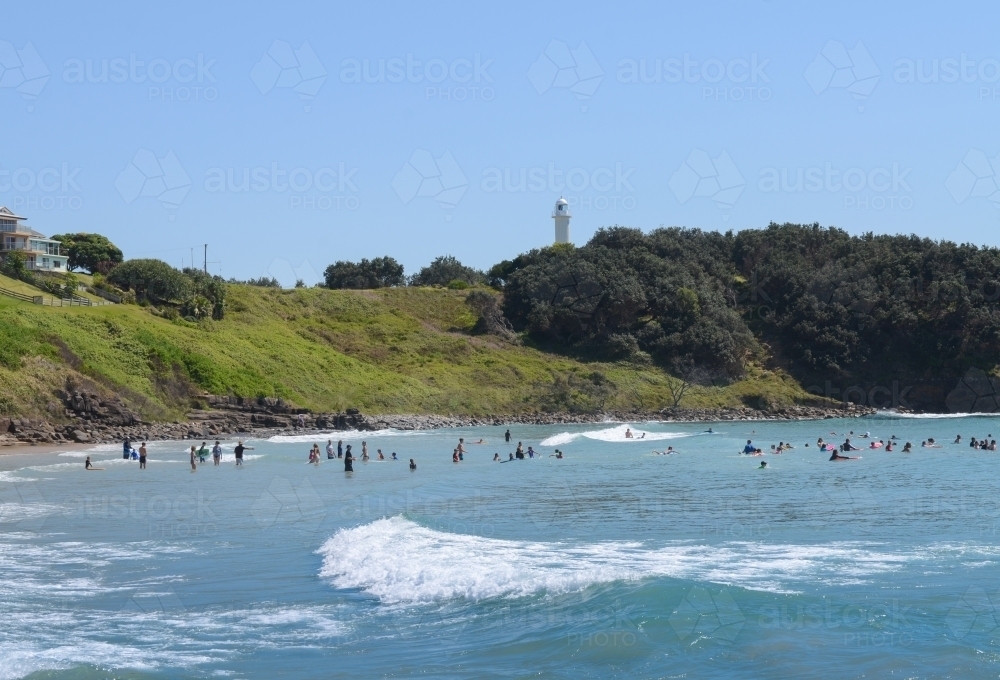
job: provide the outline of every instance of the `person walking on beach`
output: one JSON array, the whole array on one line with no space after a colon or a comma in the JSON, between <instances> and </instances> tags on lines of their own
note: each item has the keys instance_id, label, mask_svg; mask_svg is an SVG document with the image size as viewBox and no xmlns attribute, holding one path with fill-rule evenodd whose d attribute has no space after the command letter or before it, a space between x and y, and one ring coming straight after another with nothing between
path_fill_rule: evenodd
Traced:
<instances>
[{"instance_id":1,"label":"person walking on beach","mask_svg":"<svg viewBox=\"0 0 1000 680\"><path fill-rule=\"evenodd\" d=\"M506 443L510 443L511 439L511 434L508 428L505 433L505 441Z\"/></svg>"},{"instance_id":2,"label":"person walking on beach","mask_svg":"<svg viewBox=\"0 0 1000 680\"><path fill-rule=\"evenodd\" d=\"M192 445L190 448L190 459L191 471L195 472L197 467L196 462L196 447Z\"/></svg>"},{"instance_id":3,"label":"person walking on beach","mask_svg":"<svg viewBox=\"0 0 1000 680\"><path fill-rule=\"evenodd\" d=\"M213 458L214 466L219 466L221 462L222 448L219 440L216 440L212 450L212 454Z\"/></svg>"},{"instance_id":4,"label":"person walking on beach","mask_svg":"<svg viewBox=\"0 0 1000 680\"><path fill-rule=\"evenodd\" d=\"M147 455L146 442L142 442L139 451L139 464L140 469L146 469Z\"/></svg>"}]
</instances>

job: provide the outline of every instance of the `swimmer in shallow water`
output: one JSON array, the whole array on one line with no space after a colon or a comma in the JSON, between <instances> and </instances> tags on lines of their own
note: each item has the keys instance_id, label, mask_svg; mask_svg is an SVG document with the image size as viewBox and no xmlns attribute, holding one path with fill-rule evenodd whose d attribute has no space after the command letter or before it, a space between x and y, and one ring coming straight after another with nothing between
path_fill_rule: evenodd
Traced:
<instances>
[{"instance_id":1,"label":"swimmer in shallow water","mask_svg":"<svg viewBox=\"0 0 1000 680\"><path fill-rule=\"evenodd\" d=\"M854 460L858 457L849 457L840 455L835 448L831 453L830 461L845 460Z\"/></svg>"},{"instance_id":2,"label":"swimmer in shallow water","mask_svg":"<svg viewBox=\"0 0 1000 680\"><path fill-rule=\"evenodd\" d=\"M501 461L499 453L497 451L494 456L493 461Z\"/></svg>"},{"instance_id":3,"label":"swimmer in shallow water","mask_svg":"<svg viewBox=\"0 0 1000 680\"><path fill-rule=\"evenodd\" d=\"M756 469L765 469L767 466L767 462L762 460L758 468Z\"/></svg>"},{"instance_id":4,"label":"swimmer in shallow water","mask_svg":"<svg viewBox=\"0 0 1000 680\"><path fill-rule=\"evenodd\" d=\"M413 458L409 459L409 469L414 472L417 468L416 464Z\"/></svg>"},{"instance_id":5,"label":"swimmer in shallow water","mask_svg":"<svg viewBox=\"0 0 1000 680\"><path fill-rule=\"evenodd\" d=\"M912 451L912 445L910 442L906 442L903 449L902 450L903 453L911 453Z\"/></svg>"},{"instance_id":6,"label":"swimmer in shallow water","mask_svg":"<svg viewBox=\"0 0 1000 680\"><path fill-rule=\"evenodd\" d=\"M558 449L555 449L555 453L554 454L550 454L550 457L556 457L557 459L561 459L565 457L562 451Z\"/></svg>"},{"instance_id":7,"label":"swimmer in shallow water","mask_svg":"<svg viewBox=\"0 0 1000 680\"><path fill-rule=\"evenodd\" d=\"M625 438L633 438L633 435L631 430L627 427L625 434Z\"/></svg>"}]
</instances>

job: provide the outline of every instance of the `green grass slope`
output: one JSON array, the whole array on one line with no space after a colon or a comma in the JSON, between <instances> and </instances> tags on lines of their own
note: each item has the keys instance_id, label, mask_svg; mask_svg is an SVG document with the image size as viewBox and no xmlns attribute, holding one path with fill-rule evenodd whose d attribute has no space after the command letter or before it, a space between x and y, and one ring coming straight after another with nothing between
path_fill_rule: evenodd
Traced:
<instances>
[{"instance_id":1,"label":"green grass slope","mask_svg":"<svg viewBox=\"0 0 1000 680\"><path fill-rule=\"evenodd\" d=\"M420 288L350 291L315 289L282 290L230 285L226 318L221 321L167 321L136 305L59 308L40 307L0 296L0 413L28 415L60 412L52 393L70 381L92 381L120 394L148 420L180 417L199 393L281 397L297 405L322 412L354 407L368 413L420 413L475 414L622 409L654 410L670 405L669 376L656 367L583 362L469 333L477 320L464 303L466 292ZM683 406L738 406L762 397L778 405L810 399L795 382L783 375L755 369L747 380L722 388L691 388Z\"/></svg>"}]
</instances>

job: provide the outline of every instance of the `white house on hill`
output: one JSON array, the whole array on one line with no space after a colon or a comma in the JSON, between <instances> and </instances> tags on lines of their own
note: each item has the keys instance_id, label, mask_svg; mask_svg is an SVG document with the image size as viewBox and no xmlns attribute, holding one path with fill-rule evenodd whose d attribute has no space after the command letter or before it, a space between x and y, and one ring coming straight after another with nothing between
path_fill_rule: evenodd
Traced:
<instances>
[{"instance_id":1,"label":"white house on hill","mask_svg":"<svg viewBox=\"0 0 1000 680\"><path fill-rule=\"evenodd\" d=\"M67 256L61 253L60 242L53 240L21 223L25 218L14 214L6 207L0 206L0 256L2 260L11 252L20 251L25 255L27 269L35 271L52 271L62 273L67 271Z\"/></svg>"}]
</instances>

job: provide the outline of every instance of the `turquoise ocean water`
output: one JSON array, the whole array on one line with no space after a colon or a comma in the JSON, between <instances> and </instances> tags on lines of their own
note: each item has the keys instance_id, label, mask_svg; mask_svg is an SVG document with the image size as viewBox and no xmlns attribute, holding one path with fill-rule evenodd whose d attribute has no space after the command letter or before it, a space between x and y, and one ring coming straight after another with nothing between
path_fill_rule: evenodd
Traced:
<instances>
[{"instance_id":1,"label":"turquoise ocean water","mask_svg":"<svg viewBox=\"0 0 1000 680\"><path fill-rule=\"evenodd\" d=\"M359 453L365 438L374 459L346 475L340 461L306 464L308 446L327 437L309 436L255 440L242 470L234 466L229 442L223 465L190 471L184 442L152 443L148 471L122 459L118 445L87 451L104 472L84 472L82 451L0 456L0 680L16 678L613 677L995 677L1000 674L999 454L950 443L956 435L1000 438L1000 417L904 418L887 415L866 419L771 423L700 424L629 423L639 439L624 440L624 425L511 427L514 438L542 453L538 458L498 464L514 447L503 443L503 428L336 434ZM818 437L840 442L848 430L913 441L915 453L862 451L860 460L832 463L814 446ZM758 458L736 455L748 437L764 449L785 440L795 449ZM456 465L450 457L459 437L485 440ZM378 448L401 457L399 462L374 460ZM940 449L919 448L928 436L944 444ZM679 455L655 455L670 444Z\"/></svg>"}]
</instances>

